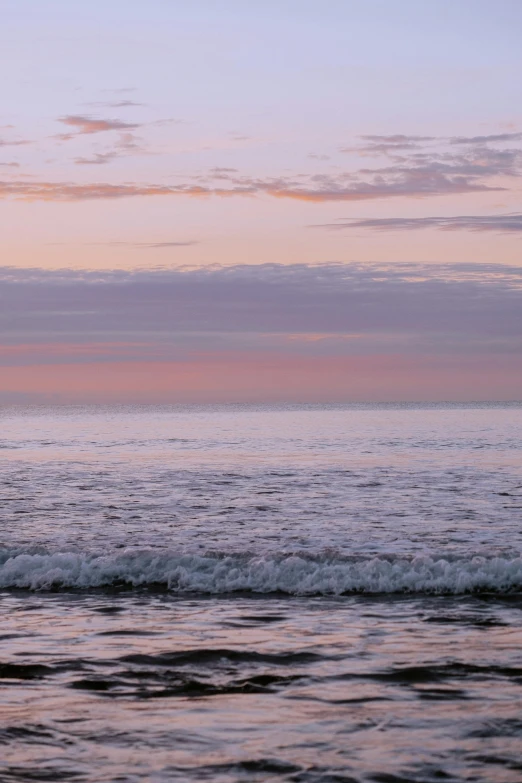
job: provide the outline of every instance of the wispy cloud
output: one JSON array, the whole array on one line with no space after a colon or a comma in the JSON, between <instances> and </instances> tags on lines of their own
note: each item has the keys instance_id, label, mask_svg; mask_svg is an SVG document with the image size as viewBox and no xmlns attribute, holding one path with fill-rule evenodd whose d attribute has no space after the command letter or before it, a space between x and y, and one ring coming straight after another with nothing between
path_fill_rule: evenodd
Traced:
<instances>
[{"instance_id":1,"label":"wispy cloud","mask_svg":"<svg viewBox=\"0 0 522 783\"><path fill-rule=\"evenodd\" d=\"M145 105L143 103L130 100L116 100L114 101L102 101L90 102L84 105L96 107L104 108L122 108L141 107Z\"/></svg>"},{"instance_id":2,"label":"wispy cloud","mask_svg":"<svg viewBox=\"0 0 522 783\"><path fill-rule=\"evenodd\" d=\"M330 156L324 154L310 153L309 153L307 157L312 160L325 161L330 160Z\"/></svg>"},{"instance_id":3,"label":"wispy cloud","mask_svg":"<svg viewBox=\"0 0 522 783\"><path fill-rule=\"evenodd\" d=\"M452 144L459 144L470 145L496 143L505 143L514 142L522 140L522 132L509 132L509 133L482 135L469 137L464 136L450 137L449 141Z\"/></svg>"},{"instance_id":4,"label":"wispy cloud","mask_svg":"<svg viewBox=\"0 0 522 783\"><path fill-rule=\"evenodd\" d=\"M26 139L16 140L0 139L0 147L17 146L22 146L27 145L32 143L31 141Z\"/></svg>"},{"instance_id":5,"label":"wispy cloud","mask_svg":"<svg viewBox=\"0 0 522 783\"><path fill-rule=\"evenodd\" d=\"M368 134L359 136L360 143L341 147L339 152L348 153L358 153L364 156L389 156L422 150L427 150L434 155L436 148L442 148L448 145L459 145L481 147L503 143L513 143L522 140L522 132L515 131L496 134L469 136L430 136L399 134L390 134L386 135Z\"/></svg>"},{"instance_id":6,"label":"wispy cloud","mask_svg":"<svg viewBox=\"0 0 522 783\"><path fill-rule=\"evenodd\" d=\"M502 139L509 135L511 142L519 134L503 134L492 137L470 137L467 144L447 144L441 149L430 146L433 137L397 135L391 136L365 136L366 149L385 157L386 165L331 171L327 173L302 172L265 177L242 174L233 168L219 167L209 170L206 176L195 174L179 184L126 182L121 184L108 182L93 183L48 181L0 183L0 198L8 196L36 200L73 201L138 197L147 195L237 197L265 196L308 202L350 202L394 198L414 198L508 190L508 180L520 177L522 173L522 149L514 147L498 147L476 139ZM119 137L109 149L95 149L92 153L79 155L74 161L80 166L108 164L121 156L151 154L130 130L141 126L119 120L95 119L74 114L61 120L76 130L75 136L90 136L106 131L120 131Z\"/></svg>"},{"instance_id":7,"label":"wispy cloud","mask_svg":"<svg viewBox=\"0 0 522 783\"><path fill-rule=\"evenodd\" d=\"M400 134L384 135L378 135L369 134L358 136L362 143L354 146L345 146L340 148L340 152L347 153L351 153L356 152L362 155L387 155L400 151L420 149L425 142L430 142L439 141L436 137Z\"/></svg>"},{"instance_id":8,"label":"wispy cloud","mask_svg":"<svg viewBox=\"0 0 522 783\"><path fill-rule=\"evenodd\" d=\"M93 152L90 156L77 157L74 162L78 165L102 165L110 163L119 158L134 155L144 155L148 153L137 137L129 132L119 134L119 139L115 142L111 148L102 152L98 151Z\"/></svg>"},{"instance_id":9,"label":"wispy cloud","mask_svg":"<svg viewBox=\"0 0 522 783\"><path fill-rule=\"evenodd\" d=\"M446 231L456 231L463 230L479 232L522 233L522 214L512 213L503 215L455 216L434 216L410 218L352 218L340 219L332 223L318 224L310 227L324 228L333 230L356 229L360 228L381 231L403 231L427 229L434 229Z\"/></svg>"},{"instance_id":10,"label":"wispy cloud","mask_svg":"<svg viewBox=\"0 0 522 783\"><path fill-rule=\"evenodd\" d=\"M145 242L115 241L97 242L82 243L80 244L91 246L118 247L126 247L138 249L164 249L195 246L200 243L196 240L180 241L165 241ZM52 246L61 245L65 243L49 243Z\"/></svg>"},{"instance_id":11,"label":"wispy cloud","mask_svg":"<svg viewBox=\"0 0 522 783\"><path fill-rule=\"evenodd\" d=\"M111 162L119 156L117 152L114 150L109 152L101 153L97 152L93 153L90 157L78 157L73 161L78 165L103 165Z\"/></svg>"},{"instance_id":12,"label":"wispy cloud","mask_svg":"<svg viewBox=\"0 0 522 783\"><path fill-rule=\"evenodd\" d=\"M158 184L131 184L53 182L47 181L34 182L18 181L0 181L0 198L14 197L32 201L40 200L45 201L60 201L69 202L99 199L115 199L131 197L179 195L198 197L203 196L226 196L255 194L255 190L251 188L243 188L225 189L209 188L197 185L184 185L174 186Z\"/></svg>"},{"instance_id":13,"label":"wispy cloud","mask_svg":"<svg viewBox=\"0 0 522 783\"><path fill-rule=\"evenodd\" d=\"M187 183L177 185L128 183L122 184L103 183L37 182L0 182L0 197L22 198L27 200L74 201L149 196L178 196L201 197L208 196L223 197L267 195L276 198L318 203L325 202L351 202L396 197L417 197L490 191L501 191L506 189L499 185L488 185L482 178L493 175L494 167L490 166L486 173L483 168L470 169L468 173L462 173L462 169L428 167L412 169L395 167L373 171L365 170L366 179L357 179L351 174L335 176L309 176L297 178L278 178L264 179L244 177L231 177L221 174L214 179L228 180L230 184L224 187ZM78 163L105 163L115 158L116 153L103 153L91 158L77 159Z\"/></svg>"}]
</instances>

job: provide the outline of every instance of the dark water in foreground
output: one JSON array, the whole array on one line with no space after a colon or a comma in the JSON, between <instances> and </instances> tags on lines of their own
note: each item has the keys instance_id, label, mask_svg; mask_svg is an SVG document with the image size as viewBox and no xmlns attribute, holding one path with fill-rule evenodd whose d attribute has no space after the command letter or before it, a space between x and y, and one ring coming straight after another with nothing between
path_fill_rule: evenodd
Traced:
<instances>
[{"instance_id":1,"label":"dark water in foreground","mask_svg":"<svg viewBox=\"0 0 522 783\"><path fill-rule=\"evenodd\" d=\"M522 406L417 407L78 409L4 409L0 419L0 781L294 781L471 781L519 783L522 777Z\"/></svg>"}]
</instances>

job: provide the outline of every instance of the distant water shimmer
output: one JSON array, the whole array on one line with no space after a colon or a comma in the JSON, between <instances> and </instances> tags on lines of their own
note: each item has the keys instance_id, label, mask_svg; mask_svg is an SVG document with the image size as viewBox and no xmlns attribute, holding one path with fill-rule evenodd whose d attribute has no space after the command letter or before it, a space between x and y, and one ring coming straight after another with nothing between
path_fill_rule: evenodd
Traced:
<instances>
[{"instance_id":1,"label":"distant water shimmer","mask_svg":"<svg viewBox=\"0 0 522 783\"><path fill-rule=\"evenodd\" d=\"M292 781L296 783L476 781L483 783L519 783L522 779L522 404L414 405L91 407L4 407L0 412L0 781L154 782L177 781Z\"/></svg>"}]
</instances>

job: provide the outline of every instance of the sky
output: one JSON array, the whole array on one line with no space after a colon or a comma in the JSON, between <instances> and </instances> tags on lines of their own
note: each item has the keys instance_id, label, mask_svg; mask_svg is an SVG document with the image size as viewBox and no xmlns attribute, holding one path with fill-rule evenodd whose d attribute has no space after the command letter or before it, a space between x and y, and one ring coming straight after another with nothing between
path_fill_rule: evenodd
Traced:
<instances>
[{"instance_id":1,"label":"sky","mask_svg":"<svg viewBox=\"0 0 522 783\"><path fill-rule=\"evenodd\" d=\"M250 0L89 0L3 0L0 33L1 98L0 114L0 402L315 402L421 400L510 400L522 398L522 50L522 4L517 0Z\"/></svg>"}]
</instances>

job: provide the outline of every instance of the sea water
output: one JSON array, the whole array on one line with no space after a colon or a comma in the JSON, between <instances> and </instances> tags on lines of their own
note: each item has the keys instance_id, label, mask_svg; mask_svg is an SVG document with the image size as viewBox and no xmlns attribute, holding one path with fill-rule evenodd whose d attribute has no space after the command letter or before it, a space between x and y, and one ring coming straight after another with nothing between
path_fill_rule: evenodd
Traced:
<instances>
[{"instance_id":1,"label":"sea water","mask_svg":"<svg viewBox=\"0 0 522 783\"><path fill-rule=\"evenodd\" d=\"M522 775L522 405L171 406L5 407L0 410L0 781L6 781L259 781L473 781L519 783Z\"/></svg>"}]
</instances>

